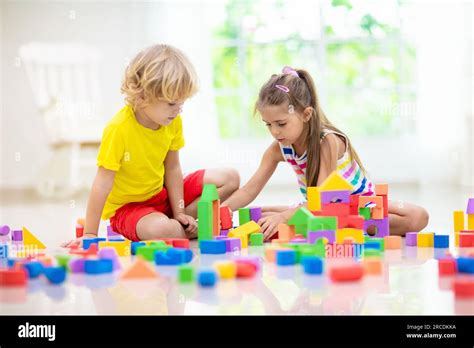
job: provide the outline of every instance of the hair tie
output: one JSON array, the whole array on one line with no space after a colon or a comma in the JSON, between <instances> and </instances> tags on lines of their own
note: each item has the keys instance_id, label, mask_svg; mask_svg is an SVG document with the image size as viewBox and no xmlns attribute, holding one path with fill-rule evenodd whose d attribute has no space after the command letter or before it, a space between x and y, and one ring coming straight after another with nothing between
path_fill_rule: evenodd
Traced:
<instances>
[{"instance_id":1,"label":"hair tie","mask_svg":"<svg viewBox=\"0 0 474 348\"><path fill-rule=\"evenodd\" d=\"M276 88L286 93L289 93L289 88L287 86L276 84L278 85L275 85Z\"/></svg>"},{"instance_id":2,"label":"hair tie","mask_svg":"<svg viewBox=\"0 0 474 348\"><path fill-rule=\"evenodd\" d=\"M288 66L286 66L282 69L282 73L284 74L288 74L292 75L296 77L300 77L298 73L292 68Z\"/></svg>"}]
</instances>

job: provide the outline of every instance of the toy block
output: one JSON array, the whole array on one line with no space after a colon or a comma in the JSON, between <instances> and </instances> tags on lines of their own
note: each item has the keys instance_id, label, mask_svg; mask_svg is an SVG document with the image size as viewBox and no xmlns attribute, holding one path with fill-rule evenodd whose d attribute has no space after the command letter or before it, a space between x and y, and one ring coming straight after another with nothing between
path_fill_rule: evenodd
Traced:
<instances>
[{"instance_id":1,"label":"toy block","mask_svg":"<svg viewBox=\"0 0 474 348\"><path fill-rule=\"evenodd\" d=\"M276 264L280 266L293 265L296 263L296 251L294 250L287 250L281 249L276 251Z\"/></svg>"},{"instance_id":2,"label":"toy block","mask_svg":"<svg viewBox=\"0 0 474 348\"><path fill-rule=\"evenodd\" d=\"M179 265L184 263L184 255L177 253L168 254L167 251L156 251L154 254L154 260L156 265Z\"/></svg>"},{"instance_id":3,"label":"toy block","mask_svg":"<svg viewBox=\"0 0 474 348\"><path fill-rule=\"evenodd\" d=\"M262 208L260 207L252 207L248 210L250 210L250 219L253 221L257 222L261 219L262 213Z\"/></svg>"},{"instance_id":4,"label":"toy block","mask_svg":"<svg viewBox=\"0 0 474 348\"><path fill-rule=\"evenodd\" d=\"M56 255L55 258L56 256L57 265L63 267L68 271L70 271L69 262L70 262L72 258L71 255Z\"/></svg>"},{"instance_id":5,"label":"toy block","mask_svg":"<svg viewBox=\"0 0 474 348\"><path fill-rule=\"evenodd\" d=\"M84 273L85 271L85 263L86 259L74 259L69 262L69 267L72 273Z\"/></svg>"},{"instance_id":6,"label":"toy block","mask_svg":"<svg viewBox=\"0 0 474 348\"><path fill-rule=\"evenodd\" d=\"M344 240L344 238L349 237L353 237L356 243L360 243L360 244L364 243L364 238L363 231L361 230L349 228L346 228L342 229L337 229L336 232L336 243L338 244L342 244Z\"/></svg>"},{"instance_id":7,"label":"toy block","mask_svg":"<svg viewBox=\"0 0 474 348\"><path fill-rule=\"evenodd\" d=\"M467 226L468 224L468 229L474 229L474 214L468 214L468 219Z\"/></svg>"},{"instance_id":8,"label":"toy block","mask_svg":"<svg viewBox=\"0 0 474 348\"><path fill-rule=\"evenodd\" d=\"M241 250L242 246L241 245L242 242L240 238L225 238L227 239L222 239L225 241L226 245L226 252L234 252L240 250Z\"/></svg>"},{"instance_id":9,"label":"toy block","mask_svg":"<svg viewBox=\"0 0 474 348\"><path fill-rule=\"evenodd\" d=\"M34 279L40 276L43 272L44 267L42 263L37 261L33 261L24 264L23 267L26 271L30 279Z\"/></svg>"},{"instance_id":10,"label":"toy block","mask_svg":"<svg viewBox=\"0 0 474 348\"><path fill-rule=\"evenodd\" d=\"M36 237L25 227L22 228L23 234L23 245L33 246L37 249L46 249L46 246Z\"/></svg>"},{"instance_id":11,"label":"toy block","mask_svg":"<svg viewBox=\"0 0 474 348\"><path fill-rule=\"evenodd\" d=\"M225 241L221 240L204 240L199 242L199 246L201 254L225 254L226 252L226 245Z\"/></svg>"},{"instance_id":12,"label":"toy block","mask_svg":"<svg viewBox=\"0 0 474 348\"><path fill-rule=\"evenodd\" d=\"M225 206L221 206L220 209L220 215L221 229L223 230L227 230L232 228L233 226L232 218L232 214L229 207Z\"/></svg>"},{"instance_id":13,"label":"toy block","mask_svg":"<svg viewBox=\"0 0 474 348\"><path fill-rule=\"evenodd\" d=\"M126 270L121 274L120 279L153 279L158 278L158 275L152 267L148 262L141 258L136 258L132 265Z\"/></svg>"},{"instance_id":14,"label":"toy block","mask_svg":"<svg viewBox=\"0 0 474 348\"><path fill-rule=\"evenodd\" d=\"M105 247L107 248L101 248L99 252L98 253L98 257L101 259L107 259L112 260L113 266L113 271L121 269L121 265L116 251L115 249L110 247Z\"/></svg>"},{"instance_id":15,"label":"toy block","mask_svg":"<svg viewBox=\"0 0 474 348\"><path fill-rule=\"evenodd\" d=\"M437 248L449 248L449 235L434 235L434 247Z\"/></svg>"},{"instance_id":16,"label":"toy block","mask_svg":"<svg viewBox=\"0 0 474 348\"><path fill-rule=\"evenodd\" d=\"M420 247L433 247L434 245L434 233L418 233L417 238L417 246Z\"/></svg>"},{"instance_id":17,"label":"toy block","mask_svg":"<svg viewBox=\"0 0 474 348\"><path fill-rule=\"evenodd\" d=\"M84 232L84 226L78 225L76 225L75 233L76 237L77 238L81 238L83 236Z\"/></svg>"},{"instance_id":18,"label":"toy block","mask_svg":"<svg viewBox=\"0 0 474 348\"><path fill-rule=\"evenodd\" d=\"M321 258L314 256L303 256L301 259L301 263L303 267L304 273L309 274L322 274L323 272L323 261Z\"/></svg>"},{"instance_id":19,"label":"toy block","mask_svg":"<svg viewBox=\"0 0 474 348\"><path fill-rule=\"evenodd\" d=\"M366 241L364 237L364 241L367 245L367 242L373 243L377 243L379 245L378 249L381 251L384 251L385 249L385 242L384 238L373 237L369 237L368 241L367 239Z\"/></svg>"},{"instance_id":20,"label":"toy block","mask_svg":"<svg viewBox=\"0 0 474 348\"><path fill-rule=\"evenodd\" d=\"M382 263L380 259L378 258L365 258L365 259L361 261L362 266L364 270L364 274L377 275L381 274L382 272Z\"/></svg>"},{"instance_id":21,"label":"toy block","mask_svg":"<svg viewBox=\"0 0 474 348\"><path fill-rule=\"evenodd\" d=\"M323 239L325 243L334 243L336 238L335 233L335 231L331 230L327 230L323 231L309 231L308 234L308 242L309 244L313 244L317 242L317 240L322 238Z\"/></svg>"},{"instance_id":22,"label":"toy block","mask_svg":"<svg viewBox=\"0 0 474 348\"><path fill-rule=\"evenodd\" d=\"M279 250L291 250L293 249L277 246L273 246L265 248L264 255L266 260L269 262L275 263L276 261L276 251Z\"/></svg>"},{"instance_id":23,"label":"toy block","mask_svg":"<svg viewBox=\"0 0 474 348\"><path fill-rule=\"evenodd\" d=\"M216 261L213 265L221 279L232 279L236 277L237 273L237 264L231 261Z\"/></svg>"},{"instance_id":24,"label":"toy block","mask_svg":"<svg viewBox=\"0 0 474 348\"><path fill-rule=\"evenodd\" d=\"M256 269L255 266L250 263L242 262L236 262L237 271L236 274L237 278L249 278L253 277L256 273Z\"/></svg>"},{"instance_id":25,"label":"toy block","mask_svg":"<svg viewBox=\"0 0 474 348\"><path fill-rule=\"evenodd\" d=\"M27 273L24 269L18 268L14 268L12 269L0 269L0 287L3 286L26 286L27 282Z\"/></svg>"},{"instance_id":26,"label":"toy block","mask_svg":"<svg viewBox=\"0 0 474 348\"><path fill-rule=\"evenodd\" d=\"M371 220L364 220L364 233L368 234L368 229L372 226L376 227L376 232L375 237L381 238L389 235L389 222L388 217L386 217L380 220L369 219Z\"/></svg>"},{"instance_id":27,"label":"toy block","mask_svg":"<svg viewBox=\"0 0 474 348\"><path fill-rule=\"evenodd\" d=\"M461 233L461 232L457 234L458 240L458 246L461 247L474 247L474 233Z\"/></svg>"},{"instance_id":28,"label":"toy block","mask_svg":"<svg viewBox=\"0 0 474 348\"><path fill-rule=\"evenodd\" d=\"M350 213L350 208L348 203L330 203L328 204L323 204L322 207L322 212L323 216L348 216Z\"/></svg>"},{"instance_id":29,"label":"toy block","mask_svg":"<svg viewBox=\"0 0 474 348\"><path fill-rule=\"evenodd\" d=\"M178 279L179 283L189 283L194 281L194 271L193 267L187 265L183 265L178 268Z\"/></svg>"},{"instance_id":30,"label":"toy block","mask_svg":"<svg viewBox=\"0 0 474 348\"><path fill-rule=\"evenodd\" d=\"M246 234L242 235L240 235L236 237L240 239L240 241L241 249L245 249L248 248L248 235L244 235Z\"/></svg>"},{"instance_id":31,"label":"toy block","mask_svg":"<svg viewBox=\"0 0 474 348\"><path fill-rule=\"evenodd\" d=\"M153 261L155 252L160 251L165 251L171 247L168 245L166 245L163 241L159 241L162 243L153 243L149 245L142 246L138 246L136 249L136 256L141 256L144 260L149 261Z\"/></svg>"},{"instance_id":32,"label":"toy block","mask_svg":"<svg viewBox=\"0 0 474 348\"><path fill-rule=\"evenodd\" d=\"M87 238L82 240L82 246L84 250L88 250L91 244L97 244L101 241L106 241L106 239L104 238Z\"/></svg>"},{"instance_id":33,"label":"toy block","mask_svg":"<svg viewBox=\"0 0 474 348\"><path fill-rule=\"evenodd\" d=\"M207 240L211 240L213 235L213 206L212 202L203 201L199 201L197 205L198 205L198 240L200 241Z\"/></svg>"},{"instance_id":34,"label":"toy block","mask_svg":"<svg viewBox=\"0 0 474 348\"><path fill-rule=\"evenodd\" d=\"M212 224L213 228L212 232L213 236L219 235L220 231L220 201L218 200L212 202L213 211L212 214Z\"/></svg>"},{"instance_id":35,"label":"toy block","mask_svg":"<svg viewBox=\"0 0 474 348\"><path fill-rule=\"evenodd\" d=\"M174 238L171 240L173 248L182 248L189 249L190 245L189 243L189 239L181 238Z\"/></svg>"},{"instance_id":36,"label":"toy block","mask_svg":"<svg viewBox=\"0 0 474 348\"><path fill-rule=\"evenodd\" d=\"M0 245L0 259L4 259L8 258L8 245L4 244L6 245Z\"/></svg>"},{"instance_id":37,"label":"toy block","mask_svg":"<svg viewBox=\"0 0 474 348\"><path fill-rule=\"evenodd\" d=\"M215 284L217 280L217 276L215 271L213 270L203 270L199 272L198 273L198 284L203 287L213 287Z\"/></svg>"},{"instance_id":38,"label":"toy block","mask_svg":"<svg viewBox=\"0 0 474 348\"><path fill-rule=\"evenodd\" d=\"M166 251L166 252L168 256L172 255L177 254L181 255L182 258L184 263L188 263L192 261L193 257L193 252L191 249L181 248L175 247L177 248L171 248Z\"/></svg>"},{"instance_id":39,"label":"toy block","mask_svg":"<svg viewBox=\"0 0 474 348\"><path fill-rule=\"evenodd\" d=\"M0 234L1 236L5 236L9 234L10 232L10 227L7 225L1 225L0 228Z\"/></svg>"},{"instance_id":40,"label":"toy block","mask_svg":"<svg viewBox=\"0 0 474 348\"><path fill-rule=\"evenodd\" d=\"M401 236L397 236L396 235L392 236L386 236L384 237L384 241L385 249L389 250L400 249L401 249L402 241L402 240Z\"/></svg>"},{"instance_id":41,"label":"toy block","mask_svg":"<svg viewBox=\"0 0 474 348\"><path fill-rule=\"evenodd\" d=\"M287 225L302 226L306 227L308 224L308 220L314 219L315 218L313 214L307 209L305 207L301 207L294 213L292 217L288 220ZM307 233L303 233L304 235Z\"/></svg>"},{"instance_id":42,"label":"toy block","mask_svg":"<svg viewBox=\"0 0 474 348\"><path fill-rule=\"evenodd\" d=\"M261 266L261 257L256 255L251 255L249 256L240 256L233 258L233 261L236 263L246 263L250 264L254 267L256 271L260 270Z\"/></svg>"},{"instance_id":43,"label":"toy block","mask_svg":"<svg viewBox=\"0 0 474 348\"><path fill-rule=\"evenodd\" d=\"M255 222L254 221L250 221L246 223L230 231L229 230L228 236L231 237L239 237L243 235L247 236L252 233L257 233L261 231L261 227Z\"/></svg>"},{"instance_id":44,"label":"toy block","mask_svg":"<svg viewBox=\"0 0 474 348\"><path fill-rule=\"evenodd\" d=\"M382 208L383 210L383 201L381 196L359 196L359 199L358 208L362 208L367 207L374 209L372 208Z\"/></svg>"},{"instance_id":45,"label":"toy block","mask_svg":"<svg viewBox=\"0 0 474 348\"><path fill-rule=\"evenodd\" d=\"M375 220L380 220L384 218L384 212L383 208L373 208L371 214L371 218Z\"/></svg>"},{"instance_id":46,"label":"toy block","mask_svg":"<svg viewBox=\"0 0 474 348\"><path fill-rule=\"evenodd\" d=\"M21 230L13 230L12 233L12 241L14 241L18 242L23 241L23 231Z\"/></svg>"},{"instance_id":47,"label":"toy block","mask_svg":"<svg viewBox=\"0 0 474 348\"><path fill-rule=\"evenodd\" d=\"M291 225L292 226L285 224L279 224L277 228L278 228L278 235L279 239L288 240L293 239L295 235L295 226Z\"/></svg>"},{"instance_id":48,"label":"toy block","mask_svg":"<svg viewBox=\"0 0 474 348\"><path fill-rule=\"evenodd\" d=\"M474 198L470 198L469 197L467 206L466 210L466 214L474 214Z\"/></svg>"},{"instance_id":49,"label":"toy block","mask_svg":"<svg viewBox=\"0 0 474 348\"><path fill-rule=\"evenodd\" d=\"M131 255L136 255L137 248L142 246L146 246L146 243L144 242L132 242L131 245Z\"/></svg>"},{"instance_id":50,"label":"toy block","mask_svg":"<svg viewBox=\"0 0 474 348\"><path fill-rule=\"evenodd\" d=\"M320 192L331 191L335 191L348 190L352 192L353 190L353 186L346 181L337 171L333 171L324 181L319 187L320 191Z\"/></svg>"},{"instance_id":51,"label":"toy block","mask_svg":"<svg viewBox=\"0 0 474 348\"><path fill-rule=\"evenodd\" d=\"M338 223L338 228L354 228L359 230L363 230L364 228L364 218L360 216L354 215L350 215L346 218L345 225L346 226L342 226ZM341 221L341 219L339 217L337 222Z\"/></svg>"},{"instance_id":52,"label":"toy block","mask_svg":"<svg viewBox=\"0 0 474 348\"><path fill-rule=\"evenodd\" d=\"M388 184L375 184L375 192L376 196L387 196L388 194Z\"/></svg>"},{"instance_id":53,"label":"toy block","mask_svg":"<svg viewBox=\"0 0 474 348\"><path fill-rule=\"evenodd\" d=\"M456 298L474 298L474 279L470 278L459 278L453 280L453 288L454 294Z\"/></svg>"},{"instance_id":54,"label":"toy block","mask_svg":"<svg viewBox=\"0 0 474 348\"><path fill-rule=\"evenodd\" d=\"M85 226L85 218L79 218L76 220L76 224L81 226Z\"/></svg>"},{"instance_id":55,"label":"toy block","mask_svg":"<svg viewBox=\"0 0 474 348\"><path fill-rule=\"evenodd\" d=\"M228 229L221 229L220 233L220 237L221 236L227 237L230 230Z\"/></svg>"},{"instance_id":56,"label":"toy block","mask_svg":"<svg viewBox=\"0 0 474 348\"><path fill-rule=\"evenodd\" d=\"M362 257L366 258L371 257L381 257L382 255L382 251L379 249L368 249L364 248L362 253Z\"/></svg>"},{"instance_id":57,"label":"toy block","mask_svg":"<svg viewBox=\"0 0 474 348\"><path fill-rule=\"evenodd\" d=\"M352 265L342 265L334 266L329 269L329 274L330 278L333 282L337 282L356 281L361 279L364 273L363 268L360 264L354 264Z\"/></svg>"},{"instance_id":58,"label":"toy block","mask_svg":"<svg viewBox=\"0 0 474 348\"><path fill-rule=\"evenodd\" d=\"M351 191L347 190L342 190L340 191L331 191L321 192L321 202L323 206L328 204L335 203L345 203L349 204L350 203L350 199Z\"/></svg>"},{"instance_id":59,"label":"toy block","mask_svg":"<svg viewBox=\"0 0 474 348\"><path fill-rule=\"evenodd\" d=\"M58 266L60 267L45 267L43 271L44 274L48 281L52 284L59 284L63 283L66 278L66 270L64 267Z\"/></svg>"},{"instance_id":60,"label":"toy block","mask_svg":"<svg viewBox=\"0 0 474 348\"><path fill-rule=\"evenodd\" d=\"M453 212L454 230L455 232L459 232L465 228L464 216L464 212L462 211L455 211Z\"/></svg>"},{"instance_id":61,"label":"toy block","mask_svg":"<svg viewBox=\"0 0 474 348\"><path fill-rule=\"evenodd\" d=\"M104 260L85 260L84 265L84 272L87 274L98 274L111 273L113 270L113 264L112 260L108 260L106 259Z\"/></svg>"},{"instance_id":62,"label":"toy block","mask_svg":"<svg viewBox=\"0 0 474 348\"><path fill-rule=\"evenodd\" d=\"M442 259L438 259L438 272L439 276L446 276L455 275L457 272L457 263L455 259L451 258L446 258Z\"/></svg>"},{"instance_id":63,"label":"toy block","mask_svg":"<svg viewBox=\"0 0 474 348\"><path fill-rule=\"evenodd\" d=\"M263 244L264 237L263 233L254 233L250 235L250 241L249 239L250 245L255 246L262 246Z\"/></svg>"},{"instance_id":64,"label":"toy block","mask_svg":"<svg viewBox=\"0 0 474 348\"><path fill-rule=\"evenodd\" d=\"M313 211L320 211L321 209L321 199L319 187L307 187L307 188L308 210Z\"/></svg>"},{"instance_id":65,"label":"toy block","mask_svg":"<svg viewBox=\"0 0 474 348\"><path fill-rule=\"evenodd\" d=\"M338 217L332 216L318 216L310 218L308 223L307 228L310 231L336 230L338 227Z\"/></svg>"},{"instance_id":66,"label":"toy block","mask_svg":"<svg viewBox=\"0 0 474 348\"><path fill-rule=\"evenodd\" d=\"M127 241L115 241L117 242L109 241L99 241L99 249L107 247L111 247L115 249L117 253L118 256L130 256L131 254L130 246L131 242Z\"/></svg>"},{"instance_id":67,"label":"toy block","mask_svg":"<svg viewBox=\"0 0 474 348\"><path fill-rule=\"evenodd\" d=\"M238 212L239 212L239 225L242 225L248 223L250 220L251 222L250 212L250 208L240 208Z\"/></svg>"},{"instance_id":68,"label":"toy block","mask_svg":"<svg viewBox=\"0 0 474 348\"><path fill-rule=\"evenodd\" d=\"M349 202L350 208L350 215L359 215L359 195L350 195L350 204Z\"/></svg>"},{"instance_id":69,"label":"toy block","mask_svg":"<svg viewBox=\"0 0 474 348\"><path fill-rule=\"evenodd\" d=\"M383 251L379 248L381 247L381 244L377 242L365 242L363 246L365 250L372 249Z\"/></svg>"},{"instance_id":70,"label":"toy block","mask_svg":"<svg viewBox=\"0 0 474 348\"><path fill-rule=\"evenodd\" d=\"M217 188L215 184L204 184L203 186L202 193L200 199L200 201L206 202L210 202L214 201L219 200L219 198Z\"/></svg>"},{"instance_id":71,"label":"toy block","mask_svg":"<svg viewBox=\"0 0 474 348\"><path fill-rule=\"evenodd\" d=\"M456 259L458 272L461 273L465 273L474 274L474 258L462 257L460 257Z\"/></svg>"},{"instance_id":72,"label":"toy block","mask_svg":"<svg viewBox=\"0 0 474 348\"><path fill-rule=\"evenodd\" d=\"M405 238L406 246L417 246L417 237L418 233L416 232L408 232L407 234L406 232Z\"/></svg>"}]
</instances>

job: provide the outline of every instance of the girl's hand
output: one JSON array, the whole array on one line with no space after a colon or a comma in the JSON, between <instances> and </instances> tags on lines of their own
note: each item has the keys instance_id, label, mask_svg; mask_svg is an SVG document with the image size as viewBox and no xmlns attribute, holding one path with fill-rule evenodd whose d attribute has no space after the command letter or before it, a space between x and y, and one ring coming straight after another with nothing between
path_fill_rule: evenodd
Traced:
<instances>
[{"instance_id":1,"label":"girl's hand","mask_svg":"<svg viewBox=\"0 0 474 348\"><path fill-rule=\"evenodd\" d=\"M191 216L183 213L178 213L174 218L183 225L183 227L188 238L193 238L197 237L197 223L195 219Z\"/></svg>"},{"instance_id":2,"label":"girl's hand","mask_svg":"<svg viewBox=\"0 0 474 348\"><path fill-rule=\"evenodd\" d=\"M258 222L262 229L262 233L264 234L264 240L267 240L275 234L278 230L278 225L281 224L286 223L286 217L281 213L274 213L276 214L268 215L266 216L261 218Z\"/></svg>"},{"instance_id":3,"label":"girl's hand","mask_svg":"<svg viewBox=\"0 0 474 348\"><path fill-rule=\"evenodd\" d=\"M82 247L82 243L83 239L90 239L99 237L95 234L91 233L84 233L83 236L74 240L69 241L61 244L61 247L68 248L75 246L80 247Z\"/></svg>"}]
</instances>

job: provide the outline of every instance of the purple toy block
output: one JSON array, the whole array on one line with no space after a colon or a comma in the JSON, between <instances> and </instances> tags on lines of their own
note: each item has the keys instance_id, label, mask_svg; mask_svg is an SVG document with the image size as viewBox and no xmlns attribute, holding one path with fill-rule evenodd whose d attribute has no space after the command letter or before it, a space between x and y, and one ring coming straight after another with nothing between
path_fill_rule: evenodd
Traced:
<instances>
[{"instance_id":1,"label":"purple toy block","mask_svg":"<svg viewBox=\"0 0 474 348\"><path fill-rule=\"evenodd\" d=\"M298 238L294 238L296 239L292 239L288 242L290 243L295 244L303 244L307 243L307 240L306 239Z\"/></svg>"},{"instance_id":2,"label":"purple toy block","mask_svg":"<svg viewBox=\"0 0 474 348\"><path fill-rule=\"evenodd\" d=\"M9 226L5 225L1 225L3 226L0 226L0 235L4 236L9 234L10 230Z\"/></svg>"},{"instance_id":3,"label":"purple toy block","mask_svg":"<svg viewBox=\"0 0 474 348\"><path fill-rule=\"evenodd\" d=\"M85 271L85 263L86 259L82 259L82 258L80 259L75 259L70 261L69 266L71 270L72 273L84 273Z\"/></svg>"},{"instance_id":4,"label":"purple toy block","mask_svg":"<svg viewBox=\"0 0 474 348\"><path fill-rule=\"evenodd\" d=\"M352 193L348 190L341 190L339 191L329 191L321 192L321 204L338 203L350 203L350 193Z\"/></svg>"},{"instance_id":5,"label":"purple toy block","mask_svg":"<svg viewBox=\"0 0 474 348\"><path fill-rule=\"evenodd\" d=\"M232 252L237 250L241 250L241 239L239 238L227 238L226 241L226 251L228 252Z\"/></svg>"},{"instance_id":6,"label":"purple toy block","mask_svg":"<svg viewBox=\"0 0 474 348\"><path fill-rule=\"evenodd\" d=\"M377 232L373 237L381 238L389 235L389 224L388 217L385 218L381 220L374 220L370 219L368 220L364 220L364 233L367 234L367 230L370 226L374 226L377 228Z\"/></svg>"},{"instance_id":7,"label":"purple toy block","mask_svg":"<svg viewBox=\"0 0 474 348\"><path fill-rule=\"evenodd\" d=\"M23 241L23 231L21 230L13 230L12 233L12 241Z\"/></svg>"},{"instance_id":8,"label":"purple toy block","mask_svg":"<svg viewBox=\"0 0 474 348\"><path fill-rule=\"evenodd\" d=\"M228 233L229 233L229 229L221 229L220 232L220 236L227 237Z\"/></svg>"},{"instance_id":9,"label":"purple toy block","mask_svg":"<svg viewBox=\"0 0 474 348\"><path fill-rule=\"evenodd\" d=\"M250 219L256 222L258 222L260 219L262 215L262 211L261 207L252 207L248 210L250 210Z\"/></svg>"},{"instance_id":10,"label":"purple toy block","mask_svg":"<svg viewBox=\"0 0 474 348\"><path fill-rule=\"evenodd\" d=\"M107 228L107 238L110 239L122 239L122 235L113 231L112 226L108 225Z\"/></svg>"},{"instance_id":11,"label":"purple toy block","mask_svg":"<svg viewBox=\"0 0 474 348\"><path fill-rule=\"evenodd\" d=\"M119 270L121 269L121 265L119 261L117 253L115 249L116 248L108 247L104 247L99 250L98 255L100 259L108 259L112 260L113 266L113 270Z\"/></svg>"},{"instance_id":12,"label":"purple toy block","mask_svg":"<svg viewBox=\"0 0 474 348\"><path fill-rule=\"evenodd\" d=\"M227 236L220 235L218 236L214 236L214 238L212 239L217 240L224 240L228 239Z\"/></svg>"},{"instance_id":13,"label":"purple toy block","mask_svg":"<svg viewBox=\"0 0 474 348\"><path fill-rule=\"evenodd\" d=\"M405 236L406 246L417 246L417 232L407 232Z\"/></svg>"},{"instance_id":14,"label":"purple toy block","mask_svg":"<svg viewBox=\"0 0 474 348\"><path fill-rule=\"evenodd\" d=\"M467 209L466 210L466 214L474 214L474 198L469 198L468 201Z\"/></svg>"},{"instance_id":15,"label":"purple toy block","mask_svg":"<svg viewBox=\"0 0 474 348\"><path fill-rule=\"evenodd\" d=\"M308 243L310 244L314 244L318 239L323 237L327 239L329 244L330 243L335 243L335 231L331 230L324 230L320 231L308 231Z\"/></svg>"}]
</instances>

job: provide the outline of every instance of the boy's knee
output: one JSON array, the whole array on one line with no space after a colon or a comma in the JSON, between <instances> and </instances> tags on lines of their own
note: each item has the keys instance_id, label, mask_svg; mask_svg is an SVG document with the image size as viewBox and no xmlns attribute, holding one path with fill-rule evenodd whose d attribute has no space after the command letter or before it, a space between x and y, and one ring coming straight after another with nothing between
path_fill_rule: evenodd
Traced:
<instances>
[{"instance_id":1,"label":"boy's knee","mask_svg":"<svg viewBox=\"0 0 474 348\"><path fill-rule=\"evenodd\" d=\"M142 226L142 234L148 236L148 239L161 238L174 231L175 227L173 221L166 217L158 218L151 220Z\"/></svg>"},{"instance_id":2,"label":"boy's knee","mask_svg":"<svg viewBox=\"0 0 474 348\"><path fill-rule=\"evenodd\" d=\"M429 215L426 209L425 209L421 207L417 207L417 209L413 211L411 215L410 224L410 231L417 231L417 232L422 230L428 225L429 219Z\"/></svg>"},{"instance_id":3,"label":"boy's knee","mask_svg":"<svg viewBox=\"0 0 474 348\"><path fill-rule=\"evenodd\" d=\"M232 168L226 168L224 172L225 180L226 185L230 188L228 189L234 191L237 190L240 186L240 176L236 169Z\"/></svg>"}]
</instances>

